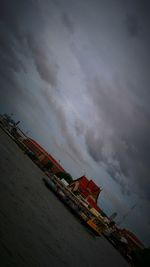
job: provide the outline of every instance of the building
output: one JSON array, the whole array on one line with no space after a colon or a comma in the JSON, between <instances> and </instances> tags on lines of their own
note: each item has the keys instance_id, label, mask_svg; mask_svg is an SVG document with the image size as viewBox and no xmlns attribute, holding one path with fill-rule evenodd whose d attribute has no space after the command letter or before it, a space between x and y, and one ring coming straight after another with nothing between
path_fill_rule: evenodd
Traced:
<instances>
[{"instance_id":1,"label":"building","mask_svg":"<svg viewBox=\"0 0 150 267\"><path fill-rule=\"evenodd\" d=\"M98 207L97 202L98 198L101 191L100 187L97 186L94 182L95 181L90 180L85 176L83 176L73 181L69 186L69 187L73 193L77 195L82 197L82 199L86 202L93 208L97 211L99 212L102 210Z\"/></svg>"},{"instance_id":2,"label":"building","mask_svg":"<svg viewBox=\"0 0 150 267\"><path fill-rule=\"evenodd\" d=\"M130 250L143 249L144 249L144 244L140 241L138 237L130 231L126 229L121 229L121 234L127 239L129 248Z\"/></svg>"},{"instance_id":3,"label":"building","mask_svg":"<svg viewBox=\"0 0 150 267\"><path fill-rule=\"evenodd\" d=\"M97 217L101 210L99 206L98 208L97 202L99 195L101 191L101 188L96 185L93 180L88 180L87 176L82 176L69 184L69 187L74 194L78 195L87 207L89 205L92 210L93 213L97 213ZM39 166L42 167L46 166L49 162L53 164L51 170L51 172L55 174L59 172L63 172L66 173L65 169L61 166L59 162L54 159L44 148L31 138L24 138L23 142L30 152L34 153L34 154L37 159L38 163Z\"/></svg>"},{"instance_id":4,"label":"building","mask_svg":"<svg viewBox=\"0 0 150 267\"><path fill-rule=\"evenodd\" d=\"M54 159L46 150L35 141L34 140L30 138L27 138L23 140L23 142L29 150L33 152L38 160L41 167L42 167L46 166L49 162L53 164L51 170L55 175L58 172L62 172L66 173L66 172L62 166L61 166L59 162Z\"/></svg>"}]
</instances>

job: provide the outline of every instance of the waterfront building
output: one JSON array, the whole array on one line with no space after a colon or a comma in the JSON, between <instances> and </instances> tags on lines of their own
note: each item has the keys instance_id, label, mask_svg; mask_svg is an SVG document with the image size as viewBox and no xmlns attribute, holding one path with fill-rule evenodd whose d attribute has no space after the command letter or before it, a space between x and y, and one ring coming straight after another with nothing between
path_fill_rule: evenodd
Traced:
<instances>
[{"instance_id":1,"label":"waterfront building","mask_svg":"<svg viewBox=\"0 0 150 267\"><path fill-rule=\"evenodd\" d=\"M23 141L27 148L34 153L39 163L40 167L42 167L46 166L51 163L52 164L51 171L51 172L55 174L59 172L63 172L66 173L66 171L64 169L57 160L52 157L45 149L34 140L30 138L27 138Z\"/></svg>"},{"instance_id":2,"label":"waterfront building","mask_svg":"<svg viewBox=\"0 0 150 267\"><path fill-rule=\"evenodd\" d=\"M120 230L121 234L122 235L126 238L128 242L128 246L130 250L144 249L145 246L144 245L140 239L139 241L139 239L135 234L128 230L124 228L125 229L122 229Z\"/></svg>"},{"instance_id":3,"label":"waterfront building","mask_svg":"<svg viewBox=\"0 0 150 267\"><path fill-rule=\"evenodd\" d=\"M70 183L69 187L73 193L77 195L84 201L88 204L94 209L99 212L102 210L98 207L97 202L99 195L101 191L101 188L97 186L93 180L87 180L89 179L85 176L83 176L75 180L71 183Z\"/></svg>"}]
</instances>

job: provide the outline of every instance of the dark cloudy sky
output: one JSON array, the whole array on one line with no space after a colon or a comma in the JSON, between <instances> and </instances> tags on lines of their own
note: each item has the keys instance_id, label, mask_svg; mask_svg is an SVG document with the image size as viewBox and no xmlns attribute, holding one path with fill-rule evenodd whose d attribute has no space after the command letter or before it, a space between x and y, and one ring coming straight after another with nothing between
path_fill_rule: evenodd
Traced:
<instances>
[{"instance_id":1,"label":"dark cloudy sky","mask_svg":"<svg viewBox=\"0 0 150 267\"><path fill-rule=\"evenodd\" d=\"M122 225L135 232L146 244L150 246L150 177L149 173L150 159L150 59L149 54L150 40L149 1L143 0L108 0L104 1L96 0L0 0L0 113L13 112L15 118L21 120L23 129L39 142L60 161L63 166L76 178L85 173L89 177L95 180L103 189L99 203L109 215L116 210L118 214L117 221L121 220L122 216L129 212L128 216Z\"/></svg>"}]
</instances>

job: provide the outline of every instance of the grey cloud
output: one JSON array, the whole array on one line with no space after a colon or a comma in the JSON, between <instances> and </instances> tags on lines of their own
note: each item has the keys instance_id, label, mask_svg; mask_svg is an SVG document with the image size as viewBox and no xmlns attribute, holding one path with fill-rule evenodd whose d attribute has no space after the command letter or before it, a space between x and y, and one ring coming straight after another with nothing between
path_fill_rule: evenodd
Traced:
<instances>
[{"instance_id":1,"label":"grey cloud","mask_svg":"<svg viewBox=\"0 0 150 267\"><path fill-rule=\"evenodd\" d=\"M57 84L57 78L58 66L55 62L51 52L51 62L48 61L46 50L46 47L43 42L45 40L42 40L38 38L35 39L31 34L28 34L27 39L28 46L31 51L37 70L42 80L46 81L48 83L52 86L55 87Z\"/></svg>"},{"instance_id":2,"label":"grey cloud","mask_svg":"<svg viewBox=\"0 0 150 267\"><path fill-rule=\"evenodd\" d=\"M19 0L13 0L13 5L11 5L9 0L1 0L0 17L0 21L4 23L8 30L17 38L22 33L20 32L25 32L25 28L28 23L26 19L27 17L28 19L28 21L32 22L31 21L33 14L37 12L37 6L33 1L25 0L27 1ZM25 24L26 22L26 26Z\"/></svg>"},{"instance_id":3,"label":"grey cloud","mask_svg":"<svg viewBox=\"0 0 150 267\"><path fill-rule=\"evenodd\" d=\"M88 128L86 132L85 138L86 142L87 150L88 152L94 160L96 162L100 162L105 160L105 158L103 154L103 150L102 152L104 146L103 141L100 137L96 138L95 135L94 130Z\"/></svg>"},{"instance_id":4,"label":"grey cloud","mask_svg":"<svg viewBox=\"0 0 150 267\"><path fill-rule=\"evenodd\" d=\"M118 184L119 184L120 187L123 195L127 195L129 196L134 193L135 193L134 188L132 189L130 188L130 184L126 179L126 178L118 167L117 169L113 164L109 164L107 163L106 169L107 171L115 182Z\"/></svg>"},{"instance_id":5,"label":"grey cloud","mask_svg":"<svg viewBox=\"0 0 150 267\"><path fill-rule=\"evenodd\" d=\"M67 144L69 149L73 154L74 156L75 154L80 163L80 161L84 162L84 160L82 156L82 152L76 143L74 137L70 131L69 126L67 122L67 119L64 108L64 102L60 100L58 96L57 97L48 89L44 89L42 92L42 94L45 100L49 106L51 111L55 114L54 115L56 118L61 131L62 136L65 140Z\"/></svg>"},{"instance_id":6,"label":"grey cloud","mask_svg":"<svg viewBox=\"0 0 150 267\"><path fill-rule=\"evenodd\" d=\"M3 102L3 104L6 104L6 109L9 102L9 105L14 106L15 110L18 108L16 107L22 105L22 113L28 113L28 112L30 108L33 113L37 111L39 115L44 112L44 108L42 106L38 97L38 95L34 95L34 98L32 91L31 91L27 88L25 84L21 84L21 85L18 83L14 73L12 70L6 67L2 69L0 66L0 98ZM19 116L21 117L21 112L19 112Z\"/></svg>"},{"instance_id":7,"label":"grey cloud","mask_svg":"<svg viewBox=\"0 0 150 267\"><path fill-rule=\"evenodd\" d=\"M130 37L137 37L139 35L140 29L139 21L137 16L132 14L128 14L126 18L126 19L125 23L128 34Z\"/></svg>"},{"instance_id":8,"label":"grey cloud","mask_svg":"<svg viewBox=\"0 0 150 267\"><path fill-rule=\"evenodd\" d=\"M129 2L126 15L125 24L126 30L128 34L129 37L138 37L142 36L143 39L144 37L142 34L142 32L147 32L147 41L150 42L148 41L149 35L149 26L150 20L149 13L150 5L149 1L145 0L146 1L136 0L131 1L133 2L129 1Z\"/></svg>"},{"instance_id":9,"label":"grey cloud","mask_svg":"<svg viewBox=\"0 0 150 267\"><path fill-rule=\"evenodd\" d=\"M121 190L123 194L130 195L130 191L128 182L125 178L127 174L128 167L123 160L121 162L122 156L123 155L116 155L116 151L112 152L111 156L107 156L105 152L106 146L106 142L110 142L110 140L103 140L101 136L95 137L95 135L94 130L88 128L86 134L85 138L86 142L87 150L90 155L96 163L104 163L105 168L115 182L120 185Z\"/></svg>"},{"instance_id":10,"label":"grey cloud","mask_svg":"<svg viewBox=\"0 0 150 267\"><path fill-rule=\"evenodd\" d=\"M29 6L29 1L19 1L15 0L13 4L10 9L9 1L2 1L2 7L0 11L1 31L1 40L0 45L3 52L7 57L7 60L10 66L16 70L24 67L25 68L18 56L17 57L16 53L20 53L24 56L28 57L32 56L36 67L41 79L47 82L52 86L56 86L57 82L57 76L58 66L55 62L51 52L50 60L48 60L47 54L50 55L50 51L48 51L44 40L41 33L37 33L37 29L42 31L45 21L44 21L42 12L39 11L39 6L36 2L32 1ZM27 22L25 14L28 14L28 20ZM33 27L36 25L37 28Z\"/></svg>"},{"instance_id":11,"label":"grey cloud","mask_svg":"<svg viewBox=\"0 0 150 267\"><path fill-rule=\"evenodd\" d=\"M62 19L63 26L64 25L69 32L69 33L73 34L74 32L74 26L73 22L71 18L67 13L63 13L62 16L61 20Z\"/></svg>"},{"instance_id":12,"label":"grey cloud","mask_svg":"<svg viewBox=\"0 0 150 267\"><path fill-rule=\"evenodd\" d=\"M17 45L16 40L13 36L6 28L2 23L0 26L0 49L1 67L4 68L6 67L12 69L12 71L13 71L17 72L21 70L26 71L26 70L25 66L19 57L19 55L17 49Z\"/></svg>"},{"instance_id":13,"label":"grey cloud","mask_svg":"<svg viewBox=\"0 0 150 267\"><path fill-rule=\"evenodd\" d=\"M18 44L17 40L15 37L3 23L1 23L0 26L0 62L1 60L0 69L0 90L1 98L3 101L3 106L5 102L7 108L8 103L16 109L17 105L19 105L23 102L24 103L26 107L34 107L35 111L37 107L39 112L43 111L39 102L36 96L32 97L33 96L31 90L24 84L19 84L17 78L17 74L21 71L27 72L26 66L21 58L20 52L19 54L18 52L18 48L20 44Z\"/></svg>"},{"instance_id":14,"label":"grey cloud","mask_svg":"<svg viewBox=\"0 0 150 267\"><path fill-rule=\"evenodd\" d=\"M16 28L18 28L19 23L16 22L18 22L18 18L16 6L18 3L18 9L19 7L19 2L22 2L20 1L16 1L14 0L14 5L10 5L10 2L7 0L6 1L2 0L1 0L0 17L0 21L1 21L7 25L7 27L13 31L15 30L16 32Z\"/></svg>"},{"instance_id":15,"label":"grey cloud","mask_svg":"<svg viewBox=\"0 0 150 267\"><path fill-rule=\"evenodd\" d=\"M85 131L85 126L83 122L78 118L75 120L75 125L74 125L77 136L84 135Z\"/></svg>"},{"instance_id":16,"label":"grey cloud","mask_svg":"<svg viewBox=\"0 0 150 267\"><path fill-rule=\"evenodd\" d=\"M149 198L149 181L150 149L150 142L149 138L150 134L150 129L149 125L150 119L149 115L131 98L129 89L118 87L117 84L111 86L103 81L94 80L92 84L92 91L89 89L90 96L93 100L93 104L96 110L95 112L98 119L94 130L88 129L85 137L86 139L87 150L93 159L97 162L104 162L107 167L107 171L111 174L113 179L121 186L123 192L129 194L129 192L139 193L142 197ZM134 188L130 187L134 184Z\"/></svg>"}]
</instances>

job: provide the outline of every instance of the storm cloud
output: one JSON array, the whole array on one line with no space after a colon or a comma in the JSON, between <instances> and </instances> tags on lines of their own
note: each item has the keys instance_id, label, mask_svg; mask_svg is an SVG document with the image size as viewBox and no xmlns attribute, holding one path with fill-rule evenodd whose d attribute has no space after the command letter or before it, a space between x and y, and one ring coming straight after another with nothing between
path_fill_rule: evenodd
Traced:
<instances>
[{"instance_id":1,"label":"storm cloud","mask_svg":"<svg viewBox=\"0 0 150 267\"><path fill-rule=\"evenodd\" d=\"M149 230L149 217L150 185L149 176L150 154L150 110L149 106L150 98L149 86L150 82L149 72L150 66L149 61L150 33L149 22L148 1L113 1L91 1L45 0L41 1L31 0L14 0L12 4L9 0L2 1L0 11L0 106L1 112L13 112L31 133L33 138L40 142L48 151L52 150L58 159L63 158L67 170L74 173L75 177L84 171L93 179L112 196L112 209L121 213L124 208L124 202L128 206L135 204L135 199L140 203L146 203L146 209L139 209L139 225L145 216L145 224ZM140 230L138 225L137 229L140 235L146 237L144 230ZM103 198L103 203L108 201ZM131 224L134 220L132 217Z\"/></svg>"},{"instance_id":2,"label":"storm cloud","mask_svg":"<svg viewBox=\"0 0 150 267\"><path fill-rule=\"evenodd\" d=\"M70 17L67 13L64 13L62 16L62 22L63 24L67 29L70 34L73 34L74 32L74 24Z\"/></svg>"},{"instance_id":3,"label":"storm cloud","mask_svg":"<svg viewBox=\"0 0 150 267\"><path fill-rule=\"evenodd\" d=\"M31 54L33 58L35 65L39 74L41 78L42 79L48 83L53 87L55 87L57 84L57 76L58 66L54 60L52 54L49 50L48 52L46 47L39 38L34 39L32 35L30 34L28 35L27 36L27 42L28 46L31 51ZM48 61L47 55L49 51L49 59Z\"/></svg>"},{"instance_id":4,"label":"storm cloud","mask_svg":"<svg viewBox=\"0 0 150 267\"><path fill-rule=\"evenodd\" d=\"M132 14L128 15L127 14L126 23L127 31L130 37L134 37L138 36L140 29L138 18L134 15L130 15Z\"/></svg>"},{"instance_id":5,"label":"storm cloud","mask_svg":"<svg viewBox=\"0 0 150 267\"><path fill-rule=\"evenodd\" d=\"M132 98L128 89L125 90L116 84L116 88L106 83L102 83L101 81L95 80L92 84L91 98L93 99L93 104L96 108L97 124L95 125L95 129L88 130L86 136L86 141L87 149L92 158L97 162L103 162L107 165L107 170L115 181L119 183L124 193L135 193L139 194L143 197L149 198L149 185L150 143L149 139L150 133L150 126L149 128L150 117Z\"/></svg>"}]
</instances>

